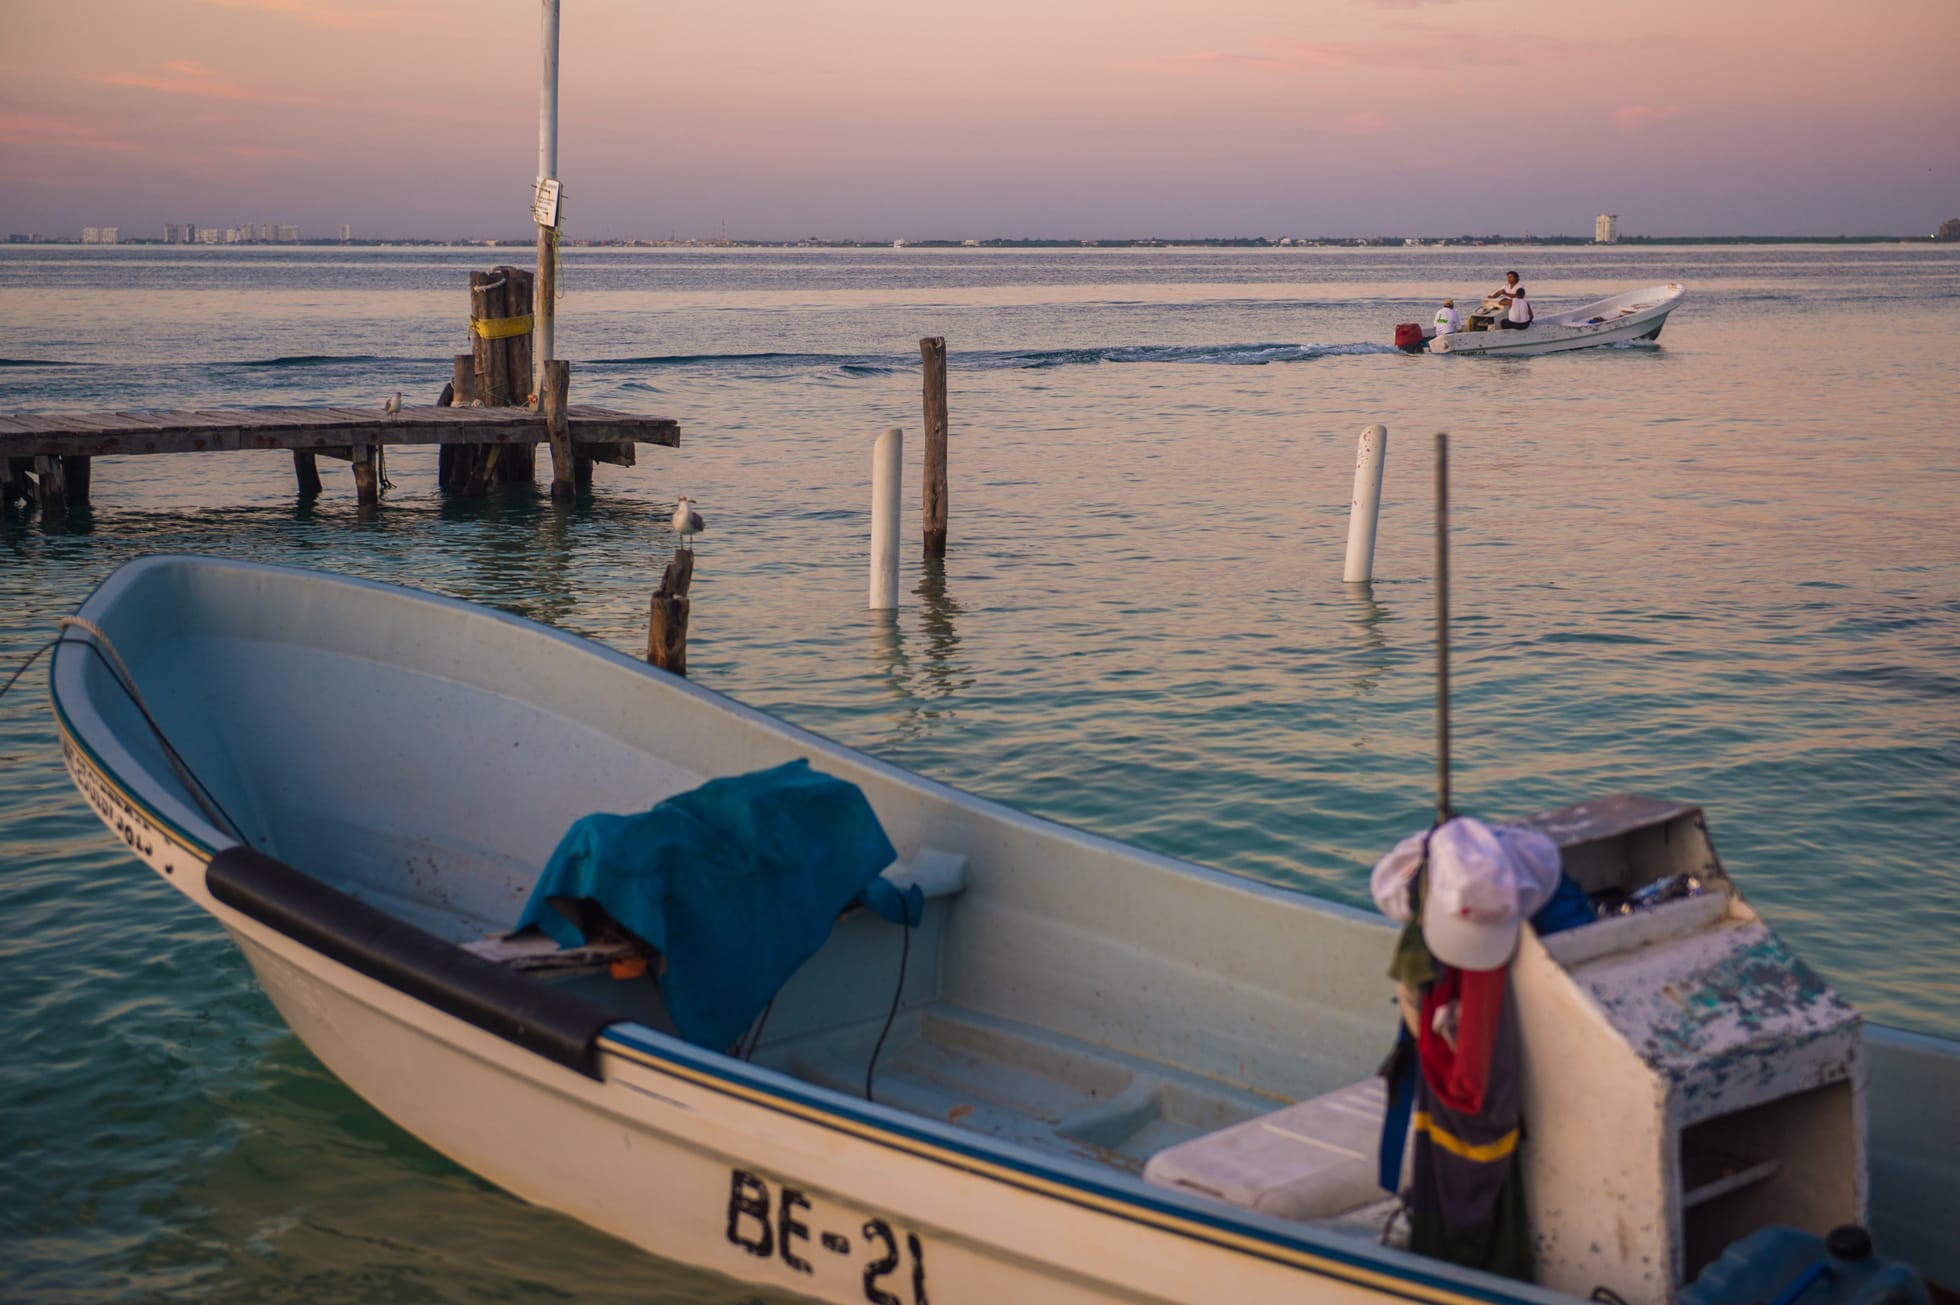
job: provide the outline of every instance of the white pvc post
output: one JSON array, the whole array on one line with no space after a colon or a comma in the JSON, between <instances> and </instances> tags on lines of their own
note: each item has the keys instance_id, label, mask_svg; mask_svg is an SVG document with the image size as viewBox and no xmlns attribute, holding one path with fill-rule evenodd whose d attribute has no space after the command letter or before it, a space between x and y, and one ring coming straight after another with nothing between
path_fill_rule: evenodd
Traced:
<instances>
[{"instance_id":1,"label":"white pvc post","mask_svg":"<svg viewBox=\"0 0 1960 1305\"><path fill-rule=\"evenodd\" d=\"M1388 431L1384 425L1374 424L1361 431L1357 448L1351 506L1350 527L1343 579L1345 583L1366 583L1371 581Z\"/></svg>"},{"instance_id":2,"label":"white pvc post","mask_svg":"<svg viewBox=\"0 0 1960 1305\"><path fill-rule=\"evenodd\" d=\"M898 604L898 553L903 436L901 428L893 427L882 434L875 442L872 463L872 515L869 596L868 608L872 610L895 610Z\"/></svg>"}]
</instances>

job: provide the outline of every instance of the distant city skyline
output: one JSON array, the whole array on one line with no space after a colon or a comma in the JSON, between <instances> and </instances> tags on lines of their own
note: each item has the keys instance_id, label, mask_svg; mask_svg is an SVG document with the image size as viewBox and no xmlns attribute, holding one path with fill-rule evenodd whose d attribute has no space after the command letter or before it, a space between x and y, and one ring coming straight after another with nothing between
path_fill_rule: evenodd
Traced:
<instances>
[{"instance_id":1,"label":"distant city skyline","mask_svg":"<svg viewBox=\"0 0 1960 1305\"><path fill-rule=\"evenodd\" d=\"M1588 236L1600 214L1617 214L1619 235L1927 235L1960 212L1959 5L1949 0L1734 0L1574 6L1559 0L1134 0L1016 1L924 12L886 0L659 9L629 0L563 0L562 173L568 238L957 239L1487 232ZM85 226L160 240L167 224L231 228L252 212L324 239L341 228L413 240L522 233L537 159L537 5L436 0L73 0L12 11L0 99L0 227L78 238Z\"/></svg>"}]
</instances>

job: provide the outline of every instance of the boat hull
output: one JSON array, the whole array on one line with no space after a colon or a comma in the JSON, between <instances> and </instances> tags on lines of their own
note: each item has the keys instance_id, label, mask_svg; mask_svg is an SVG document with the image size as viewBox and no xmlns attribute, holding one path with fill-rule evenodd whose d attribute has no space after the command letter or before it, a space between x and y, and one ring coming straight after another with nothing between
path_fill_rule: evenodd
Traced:
<instances>
[{"instance_id":1,"label":"boat hull","mask_svg":"<svg viewBox=\"0 0 1960 1305\"><path fill-rule=\"evenodd\" d=\"M1451 333L1430 338L1428 347L1431 353L1468 354L1491 356L1529 356L1657 339L1669 315L1684 298L1685 289L1677 283L1642 291L1637 291L1557 314L1544 315L1522 330L1494 329Z\"/></svg>"},{"instance_id":2,"label":"boat hull","mask_svg":"<svg viewBox=\"0 0 1960 1305\"><path fill-rule=\"evenodd\" d=\"M579 1057L555 1057L468 1014L440 973L410 983L367 950L323 947L275 909L248 909L212 865L230 841L179 795L113 700L88 684L84 652L64 644L53 673L64 759L80 793L132 853L224 925L287 1024L337 1077L403 1128L488 1181L660 1256L825 1301L1148 1301L1555 1301L1564 1296L1144 1183L1121 1169L954 1126L960 1108L934 1115L894 1108L775 1068L701 1050L630 1019L609 1024ZM970 853L985 872L948 939L913 944L922 973L931 948L983 941L973 957L1024 986L1055 992L1042 1023L1176 1065L1229 1020L1235 1073L1295 1100L1366 1075L1385 1040L1379 975L1392 930L1374 917L1052 825L901 772L565 634L444 599L357 582L191 559L145 559L113 577L83 612L127 638L171 619L199 633L188 654L126 648L138 673L166 684L179 664L218 680L254 720L252 676L225 660L260 636L281 663L302 654L289 640L302 616L348 648L384 647L413 667L432 718L481 720L503 710L499 726L530 747L550 740L502 694L529 694L581 722L575 738L597 753L597 727L678 735L714 774L805 756L863 786L903 848L927 836ZM1960 1086L1960 1048L1877 1031L1872 1039L1873 1210L1886 1250L1940 1272L1959 1187L1950 1137L1928 1147L1923 1127ZM433 773L404 739L377 746L356 721L345 750L323 734L348 720L351 697L328 694L333 668L307 663L305 696L279 722L304 742L293 763L322 765L266 804L315 805L340 773L318 758L365 747L363 772L346 780L375 824L403 817L381 772ZM569 775L577 810L624 804L649 778L598 765ZM374 661L349 659L377 716L399 719L404 709L373 681ZM115 602L148 568L172 581L116 621ZM519 837L494 826L518 802L470 805L466 815L500 846ZM893 995L822 972L811 983L825 995L862 988L880 1013ZM1091 1002L1096 986L1134 994L1126 1027ZM967 977L950 996L975 1007L999 998L996 988ZM185 705L165 722L187 734L210 710ZM366 835L350 826L328 852L354 858ZM1206 938L1229 940L1230 963L1190 949ZM472 683L484 691L465 702L439 698ZM1311 1017L1313 1039L1283 1037ZM775 1022L797 1017L787 991Z\"/></svg>"},{"instance_id":3,"label":"boat hull","mask_svg":"<svg viewBox=\"0 0 1960 1305\"><path fill-rule=\"evenodd\" d=\"M212 854L121 786L77 740L64 735L64 758L78 789L136 856L220 920L283 1020L334 1075L400 1127L465 1168L531 1203L563 1213L661 1257L840 1305L890 1299L909 1305L987 1305L1008 1299L1050 1302L1298 1302L1428 1301L1443 1305L1564 1299L1521 1284L1500 1284L1384 1248L1357 1248L1278 1220L1233 1214L1075 1166L1030 1164L963 1134L697 1049L644 1026L617 1024L600 1037L592 1076L539 1055L512 1054L511 1042L328 956L215 897L204 874Z\"/></svg>"}]
</instances>

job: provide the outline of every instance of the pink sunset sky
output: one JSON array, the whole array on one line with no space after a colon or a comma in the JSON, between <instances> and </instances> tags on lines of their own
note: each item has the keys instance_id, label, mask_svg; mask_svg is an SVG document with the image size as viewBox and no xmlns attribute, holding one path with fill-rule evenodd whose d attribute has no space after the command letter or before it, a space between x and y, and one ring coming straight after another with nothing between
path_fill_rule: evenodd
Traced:
<instances>
[{"instance_id":1,"label":"pink sunset sky","mask_svg":"<svg viewBox=\"0 0 1960 1305\"><path fill-rule=\"evenodd\" d=\"M1590 233L1595 213L1617 212L1626 234L1925 234L1960 211L1960 0L1003 0L935 6L879 0L663 4L645 0L563 0L561 160L568 236L903 237ZM361 238L524 234L537 159L538 5L528 0L6 0L0 124L4 228L74 236L82 225L118 225L126 237L160 235L163 223L289 222L322 236L346 221Z\"/></svg>"}]
</instances>

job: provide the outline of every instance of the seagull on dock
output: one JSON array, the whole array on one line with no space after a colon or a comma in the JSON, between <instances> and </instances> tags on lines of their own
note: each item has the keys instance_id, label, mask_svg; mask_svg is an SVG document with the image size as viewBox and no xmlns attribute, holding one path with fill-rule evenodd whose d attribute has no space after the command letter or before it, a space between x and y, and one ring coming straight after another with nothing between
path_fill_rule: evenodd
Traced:
<instances>
[{"instance_id":1,"label":"seagull on dock","mask_svg":"<svg viewBox=\"0 0 1960 1305\"><path fill-rule=\"evenodd\" d=\"M678 500L670 521L671 527L691 549L690 537L703 531L705 527L704 519L694 506L694 501L686 496L681 496Z\"/></svg>"},{"instance_id":2,"label":"seagull on dock","mask_svg":"<svg viewBox=\"0 0 1960 1305\"><path fill-rule=\"evenodd\" d=\"M390 417L398 417L402 407L403 393L398 390L391 398L384 402L384 410Z\"/></svg>"}]
</instances>

